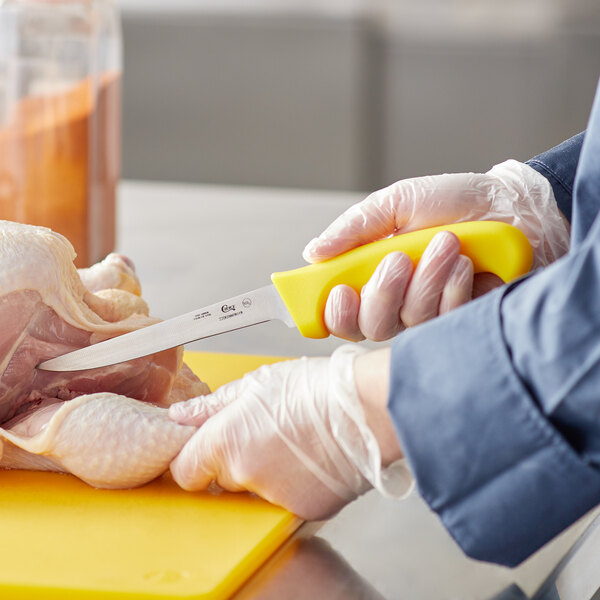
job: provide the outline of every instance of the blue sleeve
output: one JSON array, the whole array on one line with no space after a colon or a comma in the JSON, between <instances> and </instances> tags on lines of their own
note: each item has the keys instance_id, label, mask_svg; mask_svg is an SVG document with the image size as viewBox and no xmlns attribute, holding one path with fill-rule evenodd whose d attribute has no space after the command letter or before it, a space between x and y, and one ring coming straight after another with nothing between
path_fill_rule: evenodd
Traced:
<instances>
[{"instance_id":1,"label":"blue sleeve","mask_svg":"<svg viewBox=\"0 0 600 600\"><path fill-rule=\"evenodd\" d=\"M556 200L560 210L571 223L572 217L572 198L577 165L584 136L584 131L563 142L559 145L525 162L548 179L553 189Z\"/></svg>"},{"instance_id":2,"label":"blue sleeve","mask_svg":"<svg viewBox=\"0 0 600 600\"><path fill-rule=\"evenodd\" d=\"M421 494L467 554L475 558L514 566L600 502L600 286L600 108L600 93L598 92L581 151L573 188L573 235L570 253L550 266L514 284L495 291L447 315L401 334L393 344L389 410Z\"/></svg>"},{"instance_id":3,"label":"blue sleeve","mask_svg":"<svg viewBox=\"0 0 600 600\"><path fill-rule=\"evenodd\" d=\"M402 447L414 473L421 494L465 552L474 558L515 566L600 501L600 472L596 469L600 455L597 446L600 435L600 366L593 361L600 359L600 314L590 321L587 316L600 293L600 239L518 284L489 294L445 316L399 335L392 349L391 389L388 407L394 421ZM588 442L576 434L564 436L558 425L566 415L570 424L580 420ZM577 295L576 310L562 310Z\"/></svg>"}]
</instances>

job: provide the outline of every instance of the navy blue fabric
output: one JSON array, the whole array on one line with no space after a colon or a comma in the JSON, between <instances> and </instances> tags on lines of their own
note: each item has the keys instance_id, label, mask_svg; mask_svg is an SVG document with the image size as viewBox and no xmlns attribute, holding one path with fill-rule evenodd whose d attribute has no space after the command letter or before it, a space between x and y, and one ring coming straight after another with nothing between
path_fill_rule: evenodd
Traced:
<instances>
[{"instance_id":1,"label":"navy blue fabric","mask_svg":"<svg viewBox=\"0 0 600 600\"><path fill-rule=\"evenodd\" d=\"M547 178L552 186L556 200L560 210L571 223L572 219L572 200L575 174L584 137L584 131L563 142L557 146L525 162Z\"/></svg>"},{"instance_id":2,"label":"navy blue fabric","mask_svg":"<svg viewBox=\"0 0 600 600\"><path fill-rule=\"evenodd\" d=\"M516 283L497 290L449 314L399 335L392 348L391 386L388 407L420 492L465 552L474 558L515 566L599 502L600 493L600 218L594 220L600 205L600 102L598 93L583 145L574 181L573 242L569 254L552 265Z\"/></svg>"},{"instance_id":3,"label":"navy blue fabric","mask_svg":"<svg viewBox=\"0 0 600 600\"><path fill-rule=\"evenodd\" d=\"M597 91L587 129L589 134L585 137L582 147L578 170L580 174L575 180L574 192L575 196L574 209L574 220L571 235L571 244L579 244L586 236L600 209L600 91Z\"/></svg>"},{"instance_id":4,"label":"navy blue fabric","mask_svg":"<svg viewBox=\"0 0 600 600\"><path fill-rule=\"evenodd\" d=\"M540 272L535 277L506 294L502 307L503 327L514 368L529 389L544 414L589 464L600 468L600 218L597 218L585 241L575 246L567 256Z\"/></svg>"}]
</instances>

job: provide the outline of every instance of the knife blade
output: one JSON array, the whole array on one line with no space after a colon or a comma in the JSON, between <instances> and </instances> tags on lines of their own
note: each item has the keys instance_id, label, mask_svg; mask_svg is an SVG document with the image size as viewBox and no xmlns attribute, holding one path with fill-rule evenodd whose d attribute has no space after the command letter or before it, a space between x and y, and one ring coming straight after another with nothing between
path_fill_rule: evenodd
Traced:
<instances>
[{"instance_id":1,"label":"knife blade","mask_svg":"<svg viewBox=\"0 0 600 600\"><path fill-rule=\"evenodd\" d=\"M323 338L329 335L323 317L326 301L331 289L338 284L350 285L359 293L379 263L389 252L402 251L409 255L415 266L432 237L440 231L452 231L460 239L461 251L472 259L475 272L492 272L508 282L528 272L531 267L533 255L531 247L525 235L514 227L505 223L490 221L478 221L439 226L395 236L361 246L329 260L288 271L273 273L271 285L235 296L185 314L63 355L40 363L37 368L54 371L75 371L96 368L127 361L191 342L277 319L292 327L296 326L304 337Z\"/></svg>"}]
</instances>

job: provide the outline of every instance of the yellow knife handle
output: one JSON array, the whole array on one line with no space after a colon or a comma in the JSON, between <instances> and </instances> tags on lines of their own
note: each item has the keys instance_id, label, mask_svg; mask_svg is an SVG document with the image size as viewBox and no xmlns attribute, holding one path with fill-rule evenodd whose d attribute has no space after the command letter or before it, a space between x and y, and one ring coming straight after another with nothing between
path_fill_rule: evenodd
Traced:
<instances>
[{"instance_id":1,"label":"yellow knife handle","mask_svg":"<svg viewBox=\"0 0 600 600\"><path fill-rule=\"evenodd\" d=\"M473 261L475 273L491 272L499 276L504 282L508 282L528 272L531 268L533 255L531 247L525 235L518 229L505 223L492 221L476 221L446 225L420 230L388 238L361 246L329 260L292 270L272 274L272 280L302 335L311 338L324 338L330 334L324 323L324 311L327 298L332 288L339 284L349 285L358 293L370 278L378 264L389 252L400 251L406 253L416 265L425 249L435 234L441 231L451 231L458 236L461 246L461 253L467 255Z\"/></svg>"}]
</instances>

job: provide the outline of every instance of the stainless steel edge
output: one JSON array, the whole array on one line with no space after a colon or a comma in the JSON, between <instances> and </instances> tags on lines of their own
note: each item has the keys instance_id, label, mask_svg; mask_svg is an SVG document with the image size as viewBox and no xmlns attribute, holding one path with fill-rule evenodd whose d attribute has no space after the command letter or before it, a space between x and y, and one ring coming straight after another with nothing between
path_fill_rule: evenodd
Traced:
<instances>
[{"instance_id":1,"label":"stainless steel edge","mask_svg":"<svg viewBox=\"0 0 600 600\"><path fill-rule=\"evenodd\" d=\"M40 363L37 368L52 371L78 371L106 366L134 359L201 339L240 329L275 319L280 319L290 327L294 326L294 322L273 284L232 297L174 318L86 347Z\"/></svg>"}]
</instances>

